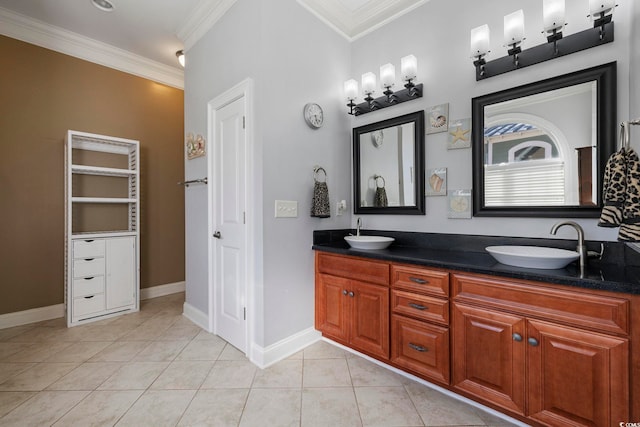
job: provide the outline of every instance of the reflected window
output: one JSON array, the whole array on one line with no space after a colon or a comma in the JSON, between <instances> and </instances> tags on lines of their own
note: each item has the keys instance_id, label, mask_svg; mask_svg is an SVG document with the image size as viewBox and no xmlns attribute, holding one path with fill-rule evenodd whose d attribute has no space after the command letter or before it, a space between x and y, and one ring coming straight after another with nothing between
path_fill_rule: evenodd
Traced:
<instances>
[{"instance_id":1,"label":"reflected window","mask_svg":"<svg viewBox=\"0 0 640 427\"><path fill-rule=\"evenodd\" d=\"M485 191L485 202L487 206L497 206L564 205L566 192L565 183L565 161L562 157L559 142L554 140L551 133L541 129L530 123L511 123L496 124L485 129Z\"/></svg>"}]
</instances>

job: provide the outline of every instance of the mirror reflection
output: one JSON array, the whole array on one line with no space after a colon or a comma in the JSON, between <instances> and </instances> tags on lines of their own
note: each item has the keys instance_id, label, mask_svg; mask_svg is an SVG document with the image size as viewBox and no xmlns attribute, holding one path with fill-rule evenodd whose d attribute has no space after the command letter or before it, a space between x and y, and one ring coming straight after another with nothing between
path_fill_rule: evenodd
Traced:
<instances>
[{"instance_id":1,"label":"mirror reflection","mask_svg":"<svg viewBox=\"0 0 640 427\"><path fill-rule=\"evenodd\" d=\"M424 164L423 160L424 122L424 111L407 115L360 127L354 129L354 159L355 213L391 213L416 214L424 213Z\"/></svg>"},{"instance_id":2,"label":"mirror reflection","mask_svg":"<svg viewBox=\"0 0 640 427\"><path fill-rule=\"evenodd\" d=\"M597 116L597 83L593 81L490 105L484 108L484 182L486 206L595 206L597 201L596 186L592 185L593 178L597 173L597 133L592 119Z\"/></svg>"},{"instance_id":3,"label":"mirror reflection","mask_svg":"<svg viewBox=\"0 0 640 427\"><path fill-rule=\"evenodd\" d=\"M474 216L542 216L597 217L601 206L602 173L607 159L614 150L616 106L616 63L615 62L472 99L473 167Z\"/></svg>"}]
</instances>

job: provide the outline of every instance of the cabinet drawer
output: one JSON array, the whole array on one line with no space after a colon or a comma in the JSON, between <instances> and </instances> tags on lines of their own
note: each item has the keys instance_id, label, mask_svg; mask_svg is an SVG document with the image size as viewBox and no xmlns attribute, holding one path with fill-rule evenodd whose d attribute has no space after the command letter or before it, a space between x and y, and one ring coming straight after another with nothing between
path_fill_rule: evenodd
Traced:
<instances>
[{"instance_id":1,"label":"cabinet drawer","mask_svg":"<svg viewBox=\"0 0 640 427\"><path fill-rule=\"evenodd\" d=\"M104 293L104 276L100 275L101 276L90 276L82 278L78 278L73 280L73 298L82 297L89 295Z\"/></svg>"},{"instance_id":2,"label":"cabinet drawer","mask_svg":"<svg viewBox=\"0 0 640 427\"><path fill-rule=\"evenodd\" d=\"M628 299L587 293L579 290L575 291L539 286L529 282L483 276L478 275L454 274L452 280L452 291L455 301L488 306L510 312L518 313L527 316L551 320L584 328L593 329L611 333L628 334L630 326L630 304Z\"/></svg>"},{"instance_id":3,"label":"cabinet drawer","mask_svg":"<svg viewBox=\"0 0 640 427\"><path fill-rule=\"evenodd\" d=\"M449 296L449 272L427 269L393 265L392 268L392 286L398 288L414 292L425 293L441 296Z\"/></svg>"},{"instance_id":4,"label":"cabinet drawer","mask_svg":"<svg viewBox=\"0 0 640 427\"><path fill-rule=\"evenodd\" d=\"M104 258L87 258L83 259L77 259L73 261L73 277L78 278L92 276L100 276L105 274L105 263Z\"/></svg>"},{"instance_id":5,"label":"cabinet drawer","mask_svg":"<svg viewBox=\"0 0 640 427\"><path fill-rule=\"evenodd\" d=\"M103 257L105 253L105 243L103 239L86 239L81 240L73 240L73 258L77 259L80 258L99 257Z\"/></svg>"},{"instance_id":6,"label":"cabinet drawer","mask_svg":"<svg viewBox=\"0 0 640 427\"><path fill-rule=\"evenodd\" d=\"M316 264L316 268L318 272L346 278L364 281L377 284L385 285L389 285L389 264L357 258L337 255L330 255L323 253L317 253Z\"/></svg>"},{"instance_id":7,"label":"cabinet drawer","mask_svg":"<svg viewBox=\"0 0 640 427\"><path fill-rule=\"evenodd\" d=\"M392 310L394 313L413 317L422 320L433 321L447 325L449 322L449 305L448 301L394 289L392 291Z\"/></svg>"},{"instance_id":8,"label":"cabinet drawer","mask_svg":"<svg viewBox=\"0 0 640 427\"><path fill-rule=\"evenodd\" d=\"M105 298L104 293L77 298L74 298L73 303L73 317L75 318L95 313L101 312L105 310Z\"/></svg>"},{"instance_id":9,"label":"cabinet drawer","mask_svg":"<svg viewBox=\"0 0 640 427\"><path fill-rule=\"evenodd\" d=\"M424 377L435 380L448 385L450 381L449 346L449 328L440 327L393 314L392 319L392 362L399 366L417 373Z\"/></svg>"}]
</instances>

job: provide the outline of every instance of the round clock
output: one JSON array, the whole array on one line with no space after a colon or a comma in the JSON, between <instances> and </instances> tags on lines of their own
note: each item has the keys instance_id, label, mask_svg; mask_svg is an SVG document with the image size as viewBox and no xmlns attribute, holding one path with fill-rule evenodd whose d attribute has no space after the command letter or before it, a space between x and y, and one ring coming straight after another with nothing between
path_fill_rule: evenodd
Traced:
<instances>
[{"instance_id":1,"label":"round clock","mask_svg":"<svg viewBox=\"0 0 640 427\"><path fill-rule=\"evenodd\" d=\"M304 107L303 111L305 120L308 125L312 128L316 129L320 128L323 124L323 111L319 104L313 103L307 103Z\"/></svg>"}]
</instances>

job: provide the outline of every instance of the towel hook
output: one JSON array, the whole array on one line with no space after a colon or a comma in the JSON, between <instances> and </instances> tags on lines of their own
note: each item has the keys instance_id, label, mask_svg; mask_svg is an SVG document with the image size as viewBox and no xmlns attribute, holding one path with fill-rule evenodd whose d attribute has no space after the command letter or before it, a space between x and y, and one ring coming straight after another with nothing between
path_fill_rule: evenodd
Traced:
<instances>
[{"instance_id":1,"label":"towel hook","mask_svg":"<svg viewBox=\"0 0 640 427\"><path fill-rule=\"evenodd\" d=\"M374 177L375 183L377 188L385 188L386 184L384 177L383 177L380 175L374 175ZM379 186L378 183L378 179L381 179L382 181L382 186Z\"/></svg>"},{"instance_id":2,"label":"towel hook","mask_svg":"<svg viewBox=\"0 0 640 427\"><path fill-rule=\"evenodd\" d=\"M326 182L327 180L327 174L324 168L319 166L315 166L317 167L314 167L314 181L317 182ZM318 177L319 173L320 172L324 173L324 181L318 181Z\"/></svg>"}]
</instances>

